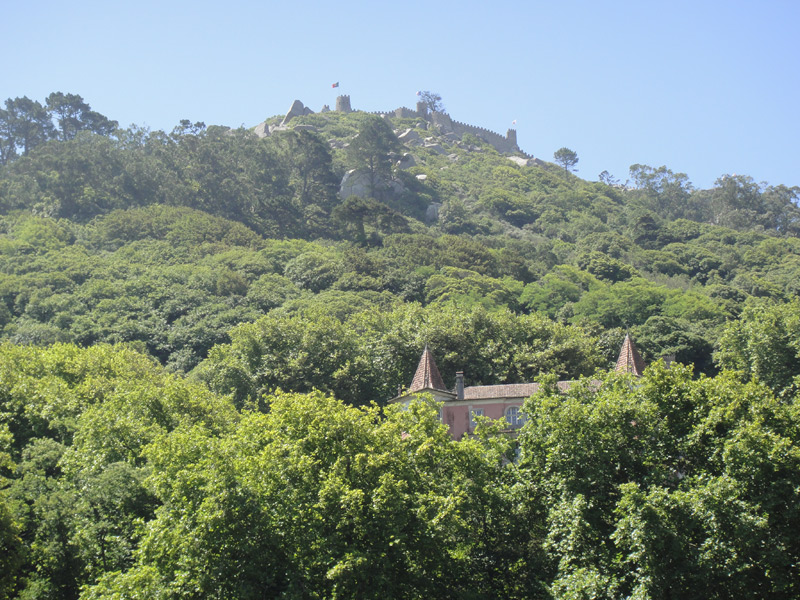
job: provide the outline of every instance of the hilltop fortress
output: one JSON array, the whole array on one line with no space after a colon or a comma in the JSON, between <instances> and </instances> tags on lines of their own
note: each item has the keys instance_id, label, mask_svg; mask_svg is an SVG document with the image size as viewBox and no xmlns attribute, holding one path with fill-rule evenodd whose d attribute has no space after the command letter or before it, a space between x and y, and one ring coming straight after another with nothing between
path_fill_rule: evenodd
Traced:
<instances>
[{"instance_id":1,"label":"hilltop fortress","mask_svg":"<svg viewBox=\"0 0 800 600\"><path fill-rule=\"evenodd\" d=\"M419 118L425 120L429 127L435 127L441 134L452 136L459 139L465 134L469 133L494 147L499 153L506 154L523 153L518 146L515 129L508 129L505 137L487 129L455 121L446 113L429 110L424 102L417 102L416 110L402 107L389 111L370 111L371 114L401 118ZM274 131L284 129L293 118L314 113L311 109L303 105L301 101L295 100L280 125L269 126L264 122L255 127L255 133L261 137L267 137ZM336 112L348 113L353 112L349 95L342 95L337 97L335 107ZM329 105L324 105L320 112L330 112Z\"/></svg>"}]
</instances>

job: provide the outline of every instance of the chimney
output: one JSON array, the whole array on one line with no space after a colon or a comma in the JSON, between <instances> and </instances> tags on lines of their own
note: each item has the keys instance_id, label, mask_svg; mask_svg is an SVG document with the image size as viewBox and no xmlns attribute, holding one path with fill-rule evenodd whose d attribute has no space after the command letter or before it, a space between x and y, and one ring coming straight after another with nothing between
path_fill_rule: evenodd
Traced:
<instances>
[{"instance_id":1,"label":"chimney","mask_svg":"<svg viewBox=\"0 0 800 600\"><path fill-rule=\"evenodd\" d=\"M460 401L464 401L464 375L463 371L456 372L456 400Z\"/></svg>"}]
</instances>

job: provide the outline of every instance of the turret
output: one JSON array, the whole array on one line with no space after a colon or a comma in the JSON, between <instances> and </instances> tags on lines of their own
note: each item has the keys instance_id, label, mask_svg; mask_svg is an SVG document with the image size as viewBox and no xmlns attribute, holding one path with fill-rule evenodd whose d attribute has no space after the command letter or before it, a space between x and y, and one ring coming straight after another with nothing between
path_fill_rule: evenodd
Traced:
<instances>
[{"instance_id":1,"label":"turret","mask_svg":"<svg viewBox=\"0 0 800 600\"><path fill-rule=\"evenodd\" d=\"M645 363L633 342L628 334L626 335L614 370L619 373L630 373L640 378L645 368Z\"/></svg>"},{"instance_id":2,"label":"turret","mask_svg":"<svg viewBox=\"0 0 800 600\"><path fill-rule=\"evenodd\" d=\"M517 139L516 130L514 129L508 129L507 131L506 138L510 144L511 144L515 147L517 147Z\"/></svg>"},{"instance_id":3,"label":"turret","mask_svg":"<svg viewBox=\"0 0 800 600\"><path fill-rule=\"evenodd\" d=\"M339 95L336 100L336 112L348 113L352 112L349 95Z\"/></svg>"}]
</instances>

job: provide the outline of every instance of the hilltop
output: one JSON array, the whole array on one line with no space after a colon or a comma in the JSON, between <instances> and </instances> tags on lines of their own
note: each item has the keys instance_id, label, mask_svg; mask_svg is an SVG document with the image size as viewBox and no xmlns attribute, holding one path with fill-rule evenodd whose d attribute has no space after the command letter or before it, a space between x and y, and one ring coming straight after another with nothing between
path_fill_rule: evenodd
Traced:
<instances>
[{"instance_id":1,"label":"hilltop","mask_svg":"<svg viewBox=\"0 0 800 600\"><path fill-rule=\"evenodd\" d=\"M579 179L569 168L508 151L442 117L337 110L270 117L252 131L183 121L171 132L119 127L75 97L61 94L46 103L7 102L0 144L0 598L308 598L797 597L800 491L800 248L797 188L757 184L744 175L724 176L711 190L696 190L686 176L664 167L632 165L629 184ZM503 420L482 419L477 404L458 413L471 424L460 442L451 440L445 411L430 398L391 404L407 385L425 347L436 354L438 394L518 395ZM633 375L610 372L624 340L636 367ZM642 373L631 339L649 364Z\"/></svg>"},{"instance_id":2,"label":"hilltop","mask_svg":"<svg viewBox=\"0 0 800 600\"><path fill-rule=\"evenodd\" d=\"M173 369L190 371L217 345L236 341L242 323L290 320L302 331L308 318L318 324L320 311L332 317L330 334L351 319L363 322L363 311L385 311L391 321L416 310L464 315L487 310L488 318L539 319L590 345L592 350L541 362L534 356L512 359L501 369L475 357L475 383L492 384L528 380L550 369L571 378L611 364L627 329L649 361L670 353L699 372L714 373L724 359L723 335L753 303L786 303L797 298L800 276L798 188L757 184L743 175L722 177L712 190L696 190L686 176L664 167L632 165L630 185L587 181L554 164L526 156L514 146L498 152L497 139L514 140L454 121L442 113L403 108L376 114L353 111L343 96L337 109L313 113L296 101L287 115L272 116L251 131L182 121L171 133L133 128L92 130L96 117L68 135L43 135L0 169L3 286L0 319L5 337L19 343L120 341L134 343ZM391 350L398 367L397 380L377 382L345 391L335 380L336 363L314 384L359 402L389 397L421 349ZM288 389L306 389L311 385L305 375L295 380L294 367L284 366L274 381ZM440 334L442 349L460 346L456 331ZM470 368L455 355L443 359L447 369ZM383 335L358 328L365 337ZM354 349L369 342L353 339Z\"/></svg>"}]
</instances>

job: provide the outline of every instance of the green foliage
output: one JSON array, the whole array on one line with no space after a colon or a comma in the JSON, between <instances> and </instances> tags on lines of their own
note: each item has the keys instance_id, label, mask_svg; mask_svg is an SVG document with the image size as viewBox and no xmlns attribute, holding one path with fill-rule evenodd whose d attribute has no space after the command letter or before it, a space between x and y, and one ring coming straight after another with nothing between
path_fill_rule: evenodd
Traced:
<instances>
[{"instance_id":1,"label":"green foliage","mask_svg":"<svg viewBox=\"0 0 800 600\"><path fill-rule=\"evenodd\" d=\"M720 340L718 353L716 357L721 367L741 371L745 377L755 379L767 385L777 394L789 397L796 393L800 386L800 303L796 300L790 303L780 304L763 301L752 301L747 303L740 319L727 324Z\"/></svg>"},{"instance_id":2,"label":"green foliage","mask_svg":"<svg viewBox=\"0 0 800 600\"><path fill-rule=\"evenodd\" d=\"M526 598L539 587L535 574L517 570L516 561L525 556L524 544L488 565L483 558L501 544L527 539L529 534L509 529L516 513L500 484L513 479L513 472L500 461L508 444L476 439L457 444L451 441L431 402L422 401L404 410L394 407L381 418L376 408L353 409L320 394L270 396L270 413L246 415L231 435L216 439L197 429L175 430L148 451L155 470L153 483L164 506L149 524L139 564L126 573L111 573L90 593L122 593L144 579L147 589L158 589L160 597L319 597L341 598L430 597L478 597L490 594Z\"/></svg>"},{"instance_id":3,"label":"green foliage","mask_svg":"<svg viewBox=\"0 0 800 600\"><path fill-rule=\"evenodd\" d=\"M72 345L56 345L46 350L5 344L0 347L0 427L3 457L0 497L4 570L0 583L5 597L78 598L81 585L92 583L106 573L130 568L141 536L141 524L152 517L158 503L143 482L148 471L143 449L161 434L184 424L219 433L235 419L231 405L210 395L206 390L169 376L146 357L125 348L98 345L84 351Z\"/></svg>"},{"instance_id":4,"label":"green foliage","mask_svg":"<svg viewBox=\"0 0 800 600\"><path fill-rule=\"evenodd\" d=\"M319 388L355 405L376 401L384 402L395 395L398 384L406 385L426 342L437 349L440 367L449 381L458 370L464 370L473 383L491 383L529 381L538 375L552 372L568 378L590 373L603 364L592 339L576 328L556 324L538 315L517 316L507 311L487 312L480 302L471 307L450 303L434 304L426 308L411 304L402 304L390 310L362 310L338 316L328 301L292 315L272 312L255 323L242 326L231 332L231 344L216 347L192 374L221 394L233 394L238 405L258 402L261 395L279 389L304 393Z\"/></svg>"},{"instance_id":5,"label":"green foliage","mask_svg":"<svg viewBox=\"0 0 800 600\"><path fill-rule=\"evenodd\" d=\"M795 408L778 402L765 388L726 377L693 381L689 370L677 366L669 370L652 366L634 388L625 379L606 380L598 390L596 381L572 388L565 396L546 391L527 402L524 408L530 419L521 436L521 469L548 508L546 546L558 571L552 582L552 592L564 597L660 597L677 594L688 597L730 598L756 592L763 597L791 597L800 583L792 570L792 557L800 550L786 526L799 516L793 469L799 458Z\"/></svg>"},{"instance_id":6,"label":"green foliage","mask_svg":"<svg viewBox=\"0 0 800 600\"><path fill-rule=\"evenodd\" d=\"M443 104L441 95L435 92L425 90L418 93L418 96L420 100L430 112L446 112Z\"/></svg>"},{"instance_id":7,"label":"green foliage","mask_svg":"<svg viewBox=\"0 0 800 600\"><path fill-rule=\"evenodd\" d=\"M798 593L798 419L800 252L796 187L757 185L748 176L723 176L712 190L695 190L685 174L639 164L630 168L634 188L580 180L542 162L521 167L473 136L447 136L417 120L326 112L296 118L301 127L258 139L252 132L183 121L171 132L121 129L72 94L55 93L43 104L25 98L9 99L0 111L0 345L0 598L334 597L571 598L600 597L796 597ZM426 343L434 349L447 386L461 369L471 385L540 381L543 392L524 405L528 421L517 441L503 436L497 423L483 422L474 437L454 444L429 401L380 409L409 379ZM368 170L373 185L392 176L404 190L379 198L338 198L335 190L346 168ZM600 378L618 351L628 328L651 366L642 379ZM399 143L393 131L412 127L444 152ZM411 152L417 166L392 174L399 152ZM666 353L692 366L665 369L657 359ZM595 377L556 394L555 380ZM439 220L422 221L432 203Z\"/></svg>"},{"instance_id":8,"label":"green foliage","mask_svg":"<svg viewBox=\"0 0 800 600\"><path fill-rule=\"evenodd\" d=\"M400 150L400 144L391 127L383 118L373 115L367 115L360 121L358 133L347 148L348 160L353 167L366 169L369 176L371 195L376 195L378 181L388 179L391 173L391 162L390 153Z\"/></svg>"},{"instance_id":9,"label":"green foliage","mask_svg":"<svg viewBox=\"0 0 800 600\"><path fill-rule=\"evenodd\" d=\"M577 153L565 147L562 147L554 153L554 161L562 167L565 171L565 173L574 170L574 167L579 161Z\"/></svg>"}]
</instances>

